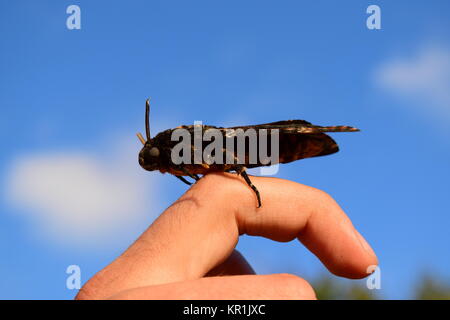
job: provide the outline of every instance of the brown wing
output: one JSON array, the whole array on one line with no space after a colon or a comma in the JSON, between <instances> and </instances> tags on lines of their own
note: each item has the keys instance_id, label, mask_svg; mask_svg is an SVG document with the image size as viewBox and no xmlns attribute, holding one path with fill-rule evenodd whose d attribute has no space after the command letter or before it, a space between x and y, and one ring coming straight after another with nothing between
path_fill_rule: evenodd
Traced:
<instances>
[{"instance_id":1,"label":"brown wing","mask_svg":"<svg viewBox=\"0 0 450 320\"><path fill-rule=\"evenodd\" d=\"M291 126L300 127L309 127L313 126L310 122L303 120L283 120L285 121L280 121L262 124L256 125L242 126L238 126L232 127L229 129L234 129L243 128L241 129L255 128L255 127L263 129L268 129L276 127L280 128L285 127L293 127Z\"/></svg>"},{"instance_id":2,"label":"brown wing","mask_svg":"<svg viewBox=\"0 0 450 320\"><path fill-rule=\"evenodd\" d=\"M268 129L272 129L277 128L286 132L287 133L312 133L335 132L355 132L360 130L350 126L318 126L314 125L307 121L303 120L283 120L285 121L280 121L269 123L251 126L240 126L230 128L232 129L247 129L251 128Z\"/></svg>"},{"instance_id":3,"label":"brown wing","mask_svg":"<svg viewBox=\"0 0 450 320\"><path fill-rule=\"evenodd\" d=\"M323 127L315 126L304 120L291 120L289 121L281 121L253 126L246 126L227 128L236 130L239 129L245 130L250 129L258 130L263 129L267 129L268 137L267 136L268 151L268 155L272 155L271 133L271 129L279 129L279 139L278 143L279 147L279 163L287 163L302 159L327 155L335 153L339 150L337 143L329 136L322 132L331 131L356 131L357 129L348 126L330 127ZM246 167L251 168L262 166L264 165L258 161L258 163L251 163L247 155L245 161ZM249 150L248 143L250 142L246 140L246 150ZM259 153L259 141L258 143L258 155ZM228 130L224 128L223 130Z\"/></svg>"},{"instance_id":4,"label":"brown wing","mask_svg":"<svg viewBox=\"0 0 450 320\"><path fill-rule=\"evenodd\" d=\"M316 126L304 120L286 120L252 126L233 127L230 129L267 129L270 134L270 129L279 129L279 163L287 163L302 159L327 155L338 152L339 148L336 142L324 132L354 132L360 129L348 126ZM261 164L246 164L249 168L261 166ZM268 137L269 150L271 150L270 139Z\"/></svg>"},{"instance_id":5,"label":"brown wing","mask_svg":"<svg viewBox=\"0 0 450 320\"><path fill-rule=\"evenodd\" d=\"M322 132L346 132L359 131L358 129L347 126L337 126L327 127L315 126L308 122L303 120L287 120L258 125L248 126L240 126L227 128L208 126L203 126L203 130L211 129L213 128L222 131L224 139L223 146L226 147L226 139L230 139L234 140L235 146L234 151L236 155L237 141L236 136L227 134L229 129L241 129L245 131L248 129L253 129L257 131L261 129L267 129L268 136L267 139L268 148L267 146L268 155L272 155L271 134L271 129L279 129L279 163L286 163L301 159L327 155L335 153L339 150L337 143L329 136ZM179 142L171 141L170 136L173 129L169 129L157 135L154 140L156 145L167 148L167 157L166 162L170 163L170 149ZM258 158L257 163L250 163L250 159L248 158L249 140L245 139L245 145L246 155L244 161L244 165L249 168L264 166L265 164L260 163ZM193 138L193 126L181 126L186 129L191 133L191 138ZM259 140L257 143L259 156ZM208 144L204 142L203 147ZM195 145L192 140L192 146Z\"/></svg>"},{"instance_id":6,"label":"brown wing","mask_svg":"<svg viewBox=\"0 0 450 320\"><path fill-rule=\"evenodd\" d=\"M329 136L323 133L309 134L293 134L289 132L280 131L279 146L279 163L288 163L296 160L327 155L335 153L339 151L339 148L336 142Z\"/></svg>"}]
</instances>

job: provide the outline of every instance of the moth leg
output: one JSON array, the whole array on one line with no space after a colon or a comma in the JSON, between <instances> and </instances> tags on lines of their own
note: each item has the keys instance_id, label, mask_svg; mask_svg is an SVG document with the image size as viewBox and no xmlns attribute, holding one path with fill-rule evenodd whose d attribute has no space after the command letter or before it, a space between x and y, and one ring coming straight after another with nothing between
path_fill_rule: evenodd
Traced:
<instances>
[{"instance_id":1,"label":"moth leg","mask_svg":"<svg viewBox=\"0 0 450 320\"><path fill-rule=\"evenodd\" d=\"M261 206L261 199L260 194L257 188L254 186L249 177L244 166L238 166L235 170L236 172L242 176L248 185L252 188L256 195L258 203L258 208L262 207Z\"/></svg>"},{"instance_id":2,"label":"moth leg","mask_svg":"<svg viewBox=\"0 0 450 320\"><path fill-rule=\"evenodd\" d=\"M179 179L183 182L187 184L188 185L192 185L192 183L187 180L183 177L181 176L176 176L178 175L174 176Z\"/></svg>"},{"instance_id":3,"label":"moth leg","mask_svg":"<svg viewBox=\"0 0 450 320\"><path fill-rule=\"evenodd\" d=\"M193 174L188 171L184 166L181 166L180 168L183 172L184 173L188 176L197 181L200 179L196 174Z\"/></svg>"}]
</instances>

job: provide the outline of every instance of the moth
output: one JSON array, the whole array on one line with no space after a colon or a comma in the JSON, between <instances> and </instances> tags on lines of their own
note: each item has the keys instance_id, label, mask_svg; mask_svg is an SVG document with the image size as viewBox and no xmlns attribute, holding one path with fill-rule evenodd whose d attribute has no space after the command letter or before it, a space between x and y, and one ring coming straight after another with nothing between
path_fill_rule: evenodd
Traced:
<instances>
[{"instance_id":1,"label":"moth","mask_svg":"<svg viewBox=\"0 0 450 320\"><path fill-rule=\"evenodd\" d=\"M257 198L258 208L261 207L261 197L258 189L254 186L245 169L271 165L278 163L287 163L302 159L328 155L338 152L339 148L337 144L326 132L355 132L360 130L349 126L316 126L304 120L288 120L256 125L231 127L227 128L204 125L195 125L183 126L163 131L151 138L149 117L150 111L150 102L147 98L145 110L145 123L146 141L140 132L137 135L143 146L139 153L139 163L142 168L149 171L158 170L162 173L170 173L188 185L193 184L184 177L189 177L196 181L200 179L199 175L205 175L212 172L229 172L233 171L242 176L245 181L254 192ZM195 140L196 134L204 135L212 130L216 135L215 142L221 142L222 148L215 148L208 158L195 159L195 153L205 155L206 148L203 143L199 146ZM186 161L180 163L174 160L174 150L180 142L172 137L176 130L184 130L190 137L184 149L180 153ZM258 153L263 149L262 140L263 135L265 139L265 150L272 155L277 150L278 156L274 161L267 163L266 159L252 159L252 151ZM241 139L236 132L250 132L257 135L257 139L252 140L248 135ZM227 162L210 162L211 158L227 158ZM243 147L239 148L239 142L243 142ZM239 154L244 149L244 153Z\"/></svg>"}]
</instances>

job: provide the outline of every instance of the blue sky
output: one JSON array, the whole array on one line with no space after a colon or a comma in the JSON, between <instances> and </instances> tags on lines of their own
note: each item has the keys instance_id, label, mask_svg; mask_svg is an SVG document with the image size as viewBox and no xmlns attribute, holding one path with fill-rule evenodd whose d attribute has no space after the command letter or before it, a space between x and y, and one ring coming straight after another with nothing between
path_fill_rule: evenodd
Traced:
<instances>
[{"instance_id":1,"label":"blue sky","mask_svg":"<svg viewBox=\"0 0 450 320\"><path fill-rule=\"evenodd\" d=\"M134 134L143 130L144 99L152 97L151 121L153 135L160 130L200 120L207 124L222 126L259 123L290 119L304 119L320 125L353 125L362 129L358 134L333 134L341 147L340 153L327 157L300 161L282 166L277 176L323 189L335 198L376 251L380 261L382 280L381 295L388 298L408 298L421 272L429 270L443 279L450 279L449 232L450 129L450 3L446 1L281 1L40 1L0 1L1 48L0 53L0 148L1 197L0 202L0 249L3 255L0 265L0 299L70 299L76 294L65 286L67 265L76 264L82 268L82 283L121 253L151 222L156 216L185 191L186 187L173 177L143 171L136 163L140 144ZM318 260L297 242L282 244L259 238L243 237L237 246L259 273L294 272L309 280L327 272ZM373 3L381 7L382 30L368 30L366 8ZM74 3L81 8L81 30L68 30L66 8Z\"/></svg>"}]
</instances>

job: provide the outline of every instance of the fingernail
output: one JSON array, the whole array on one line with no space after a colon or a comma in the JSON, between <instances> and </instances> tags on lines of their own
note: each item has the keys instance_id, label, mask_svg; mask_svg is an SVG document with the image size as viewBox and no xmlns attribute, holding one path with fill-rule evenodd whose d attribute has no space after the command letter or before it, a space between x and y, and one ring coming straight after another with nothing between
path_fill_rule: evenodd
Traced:
<instances>
[{"instance_id":1,"label":"fingernail","mask_svg":"<svg viewBox=\"0 0 450 320\"><path fill-rule=\"evenodd\" d=\"M372 248L371 247L360 233L355 229L355 233L362 247L368 254L372 256L376 256Z\"/></svg>"}]
</instances>

